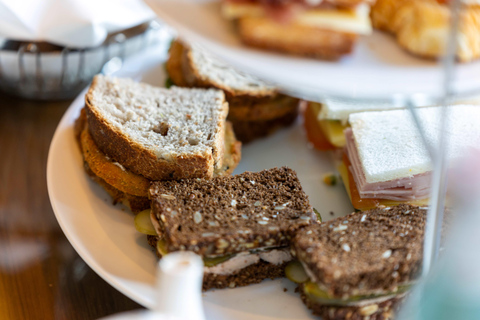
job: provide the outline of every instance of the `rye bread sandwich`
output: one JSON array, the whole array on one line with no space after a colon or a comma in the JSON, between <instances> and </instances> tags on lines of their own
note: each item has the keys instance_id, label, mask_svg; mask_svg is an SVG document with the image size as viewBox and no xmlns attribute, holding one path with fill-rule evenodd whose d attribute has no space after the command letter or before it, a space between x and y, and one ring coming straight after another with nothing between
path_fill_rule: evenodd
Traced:
<instances>
[{"instance_id":1,"label":"rye bread sandwich","mask_svg":"<svg viewBox=\"0 0 480 320\"><path fill-rule=\"evenodd\" d=\"M372 31L369 15L370 3L375 1L361 0L268 0L223 0L221 12L224 18L234 21L237 30L242 42L249 46L292 54L334 60L352 52L359 35L369 35Z\"/></svg>"},{"instance_id":2,"label":"rye bread sandwich","mask_svg":"<svg viewBox=\"0 0 480 320\"><path fill-rule=\"evenodd\" d=\"M122 202L136 213L149 208L148 190L151 180L159 180L189 178L208 178L232 173L240 159L240 143L236 140L231 124L225 121L228 106L221 91L215 90L173 88L159 88L125 79L96 76L86 96L86 105L77 121L75 130L84 161L84 166L88 174L112 196L115 202Z\"/></svg>"},{"instance_id":3,"label":"rye bread sandwich","mask_svg":"<svg viewBox=\"0 0 480 320\"><path fill-rule=\"evenodd\" d=\"M245 143L266 136L280 128L288 126L294 122L298 113L298 99L281 94L276 88L252 76L239 71L213 57L209 53L197 46L183 43L176 39L171 45L169 59L166 64L166 69L173 84L182 87L215 88L223 91L229 106L228 120L232 122L235 133L238 139Z\"/></svg>"},{"instance_id":4,"label":"rye bread sandwich","mask_svg":"<svg viewBox=\"0 0 480 320\"><path fill-rule=\"evenodd\" d=\"M260 282L267 278L276 278L284 275L284 266L292 259L288 247L290 242L289 235L299 228L317 223L317 218L293 170L284 167L265 170L257 173L247 172L238 175L218 177L210 180L196 179L154 182L149 190L152 203L152 207L150 216L156 236L149 236L149 243L153 246L160 257L171 252L183 250L193 251L203 257L205 265L204 271L203 290L214 288L231 288ZM144 218L137 216L139 220Z\"/></svg>"},{"instance_id":5,"label":"rye bread sandwich","mask_svg":"<svg viewBox=\"0 0 480 320\"><path fill-rule=\"evenodd\" d=\"M427 209L409 205L402 205L395 207L384 207L362 212L358 212L317 225L313 225L299 230L292 240L292 252L298 260L287 265L286 276L299 284L298 288L303 302L317 315L321 316L323 320L336 319L392 319L401 301L420 275L423 252L423 241Z\"/></svg>"}]
</instances>

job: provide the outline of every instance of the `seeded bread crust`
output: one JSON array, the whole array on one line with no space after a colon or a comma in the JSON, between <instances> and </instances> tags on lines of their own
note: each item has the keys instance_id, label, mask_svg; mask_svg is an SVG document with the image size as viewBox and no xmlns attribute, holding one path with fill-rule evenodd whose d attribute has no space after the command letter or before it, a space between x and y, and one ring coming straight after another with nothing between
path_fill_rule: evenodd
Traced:
<instances>
[{"instance_id":1,"label":"seeded bread crust","mask_svg":"<svg viewBox=\"0 0 480 320\"><path fill-rule=\"evenodd\" d=\"M257 173L247 172L234 176L218 177L211 180L189 179L178 181L161 181L152 183L149 193L152 201L152 210L160 226L168 251L188 250L203 256L211 256L242 252L257 248L285 246L289 244L288 236L291 231L318 222L316 217L293 169L284 167L265 170Z\"/></svg>"},{"instance_id":2,"label":"seeded bread crust","mask_svg":"<svg viewBox=\"0 0 480 320\"><path fill-rule=\"evenodd\" d=\"M332 297L342 298L354 295L366 295L379 291L395 292L400 285L414 281L421 270L424 229L427 211L416 206L406 205L401 205L396 207L378 208L362 212L356 212L344 217L329 221L319 225L306 228L297 233L292 241L292 248L298 259L312 272L316 279L310 279L315 282Z\"/></svg>"},{"instance_id":3,"label":"seeded bread crust","mask_svg":"<svg viewBox=\"0 0 480 320\"><path fill-rule=\"evenodd\" d=\"M357 35L353 34L314 27L278 23L267 17L245 17L238 19L237 24L239 34L242 41L249 46L292 54L332 60L337 60L342 56L351 53L356 42Z\"/></svg>"},{"instance_id":4,"label":"seeded bread crust","mask_svg":"<svg viewBox=\"0 0 480 320\"><path fill-rule=\"evenodd\" d=\"M323 305L315 303L308 299L303 290L303 285L299 285L298 289L302 300L307 307L312 310L313 314L319 316L324 320L385 320L394 319L395 315L404 299L403 297L397 297L378 303L362 306L344 306L346 307Z\"/></svg>"},{"instance_id":5,"label":"seeded bread crust","mask_svg":"<svg viewBox=\"0 0 480 320\"><path fill-rule=\"evenodd\" d=\"M159 180L193 178L210 178L213 176L214 168L222 165L224 149L224 120L228 112L228 104L223 101L222 106L224 116L221 116L217 124L217 137L214 143L214 148L208 153L202 154L172 155L170 160L159 158L152 151L147 149L142 145L132 140L123 132L118 128L109 123L105 116L93 103L93 92L97 89L98 83L104 79L98 76L94 78L86 97L86 111L88 124L90 133L95 143L99 148L103 152L119 163L133 172L142 175L151 180Z\"/></svg>"},{"instance_id":6,"label":"seeded bread crust","mask_svg":"<svg viewBox=\"0 0 480 320\"><path fill-rule=\"evenodd\" d=\"M233 119L229 120L232 122L234 130L238 139L243 143L247 143L259 138L265 137L269 135L282 128L288 127L294 123L297 118L298 114L298 110L296 107L295 109L283 116L279 118L263 121L264 120L252 121L245 121Z\"/></svg>"}]
</instances>

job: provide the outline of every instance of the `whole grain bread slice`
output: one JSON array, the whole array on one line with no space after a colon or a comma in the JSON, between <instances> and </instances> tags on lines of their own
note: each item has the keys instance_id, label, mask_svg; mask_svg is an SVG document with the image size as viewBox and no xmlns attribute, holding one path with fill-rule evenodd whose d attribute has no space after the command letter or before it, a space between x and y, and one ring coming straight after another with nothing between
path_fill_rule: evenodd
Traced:
<instances>
[{"instance_id":1,"label":"whole grain bread slice","mask_svg":"<svg viewBox=\"0 0 480 320\"><path fill-rule=\"evenodd\" d=\"M296 234L292 241L292 248L296 256L310 272L311 281L315 282L333 298L343 298L355 295L368 295L378 292L395 292L400 285L408 284L417 279L421 268L424 231L427 209L405 204L394 207L384 207L361 212L356 212L349 215L314 226L305 228Z\"/></svg>"},{"instance_id":2,"label":"whole grain bread slice","mask_svg":"<svg viewBox=\"0 0 480 320\"><path fill-rule=\"evenodd\" d=\"M264 247L280 247L289 245L288 235L294 230L317 222L317 219L302 188L295 172L291 169L284 167L261 171L256 173L247 172L234 176L218 177L210 180L194 179L187 179L180 181L162 181L154 182L149 190L152 203L153 216L160 228L160 236L164 239L167 251L189 250L204 256L215 256L236 253Z\"/></svg>"},{"instance_id":3,"label":"whole grain bread slice","mask_svg":"<svg viewBox=\"0 0 480 320\"><path fill-rule=\"evenodd\" d=\"M91 178L103 187L112 197L115 203L120 202L131 209L132 212L137 213L143 210L150 208L150 201L148 198L148 191L151 181L141 175L135 174L122 166L100 151L91 137L86 120L86 116L85 109L82 109L80 114L75 123L75 132L76 138L83 156L85 170ZM237 141L230 122L226 122L225 139L225 150L223 166L215 169L214 176L228 175L232 173L238 164L241 158L241 143Z\"/></svg>"},{"instance_id":4,"label":"whole grain bread slice","mask_svg":"<svg viewBox=\"0 0 480 320\"><path fill-rule=\"evenodd\" d=\"M203 178L211 178L215 169L222 167L224 154L225 119L228 112L228 105L225 101L223 92L216 90L174 88L168 89L155 87L128 79L114 78L98 75L94 79L86 96L86 110L88 126L92 138L101 151L126 168L151 180L179 179L196 177Z\"/></svg>"},{"instance_id":5,"label":"whole grain bread slice","mask_svg":"<svg viewBox=\"0 0 480 320\"><path fill-rule=\"evenodd\" d=\"M291 98L278 92L278 88L272 86L250 75L240 72L228 65L220 61L198 46L191 46L177 39L171 46L169 59L166 64L166 69L174 84L178 86L206 88L216 88L224 91L227 100L229 104L230 109L259 106L263 104L269 104L275 101L281 101L287 97L298 104L298 99Z\"/></svg>"}]
</instances>

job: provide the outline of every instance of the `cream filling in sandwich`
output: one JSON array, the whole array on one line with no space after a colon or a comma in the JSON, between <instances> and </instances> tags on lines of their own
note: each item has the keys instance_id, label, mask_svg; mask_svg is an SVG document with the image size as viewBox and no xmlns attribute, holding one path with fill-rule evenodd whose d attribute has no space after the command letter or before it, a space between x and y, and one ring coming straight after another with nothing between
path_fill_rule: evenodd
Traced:
<instances>
[{"instance_id":1,"label":"cream filling in sandwich","mask_svg":"<svg viewBox=\"0 0 480 320\"><path fill-rule=\"evenodd\" d=\"M249 266L263 261L271 264L278 265L288 262L292 260L292 256L287 247L264 247L235 254L219 256L204 257L204 273L223 275L231 275ZM152 210L150 215L151 221L159 238L163 234L160 224L156 218ZM157 241L157 249L160 254L163 255L167 253L162 244L162 240Z\"/></svg>"},{"instance_id":2,"label":"cream filling in sandwich","mask_svg":"<svg viewBox=\"0 0 480 320\"><path fill-rule=\"evenodd\" d=\"M354 8L329 9L317 8L312 8L296 14L289 23L303 26L316 27L335 31L369 35L373 32L369 15L370 7L366 4L361 4ZM268 14L261 4L251 3L238 3L224 2L222 5L222 15L228 19L236 19L244 17L263 17Z\"/></svg>"}]
</instances>

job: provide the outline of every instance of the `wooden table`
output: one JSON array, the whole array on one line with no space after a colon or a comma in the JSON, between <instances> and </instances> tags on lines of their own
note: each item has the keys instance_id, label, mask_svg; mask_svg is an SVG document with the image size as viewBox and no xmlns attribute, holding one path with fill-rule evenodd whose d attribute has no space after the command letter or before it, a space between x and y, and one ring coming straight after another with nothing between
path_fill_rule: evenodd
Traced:
<instances>
[{"instance_id":1,"label":"wooden table","mask_svg":"<svg viewBox=\"0 0 480 320\"><path fill-rule=\"evenodd\" d=\"M51 102L40 102L24 100L0 94L0 319L16 320L49 319L95 319L118 312L140 308L142 307L114 289L90 269L74 250L62 232L56 220L49 201L46 180L46 166L49 146L56 127L71 101Z\"/></svg>"}]
</instances>

